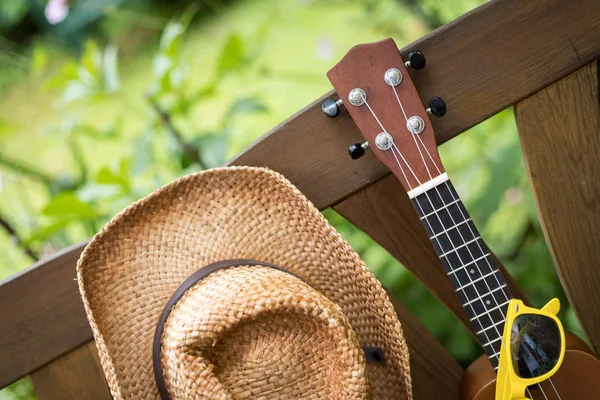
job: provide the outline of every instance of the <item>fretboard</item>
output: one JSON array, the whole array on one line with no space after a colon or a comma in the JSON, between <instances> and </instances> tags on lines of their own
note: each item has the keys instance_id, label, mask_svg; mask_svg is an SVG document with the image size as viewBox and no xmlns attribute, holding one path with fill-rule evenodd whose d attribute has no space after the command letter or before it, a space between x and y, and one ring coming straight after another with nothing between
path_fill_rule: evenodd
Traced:
<instances>
[{"instance_id":1,"label":"fretboard","mask_svg":"<svg viewBox=\"0 0 600 400\"><path fill-rule=\"evenodd\" d=\"M430 188L413 198L412 201L430 239L450 280L454 286L480 342L493 366L497 367L507 304L512 295L488 248L484 242L450 181L446 180Z\"/></svg>"}]
</instances>

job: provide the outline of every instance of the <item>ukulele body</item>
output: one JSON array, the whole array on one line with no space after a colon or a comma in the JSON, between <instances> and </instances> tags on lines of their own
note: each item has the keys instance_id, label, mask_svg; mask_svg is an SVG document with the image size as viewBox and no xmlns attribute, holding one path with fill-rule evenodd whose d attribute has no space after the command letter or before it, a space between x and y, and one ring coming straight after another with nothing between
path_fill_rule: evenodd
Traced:
<instances>
[{"instance_id":1,"label":"ukulele body","mask_svg":"<svg viewBox=\"0 0 600 400\"><path fill-rule=\"evenodd\" d=\"M600 362L592 353L586 344L577 336L569 332L565 332L566 340L566 351L562 366L551 379L561 400L600 399ZM496 374L486 356L482 355L466 369L461 383L460 400L495 400ZM529 389L535 400L559 400L552 385L547 380L541 383L544 394L537 387Z\"/></svg>"}]
</instances>

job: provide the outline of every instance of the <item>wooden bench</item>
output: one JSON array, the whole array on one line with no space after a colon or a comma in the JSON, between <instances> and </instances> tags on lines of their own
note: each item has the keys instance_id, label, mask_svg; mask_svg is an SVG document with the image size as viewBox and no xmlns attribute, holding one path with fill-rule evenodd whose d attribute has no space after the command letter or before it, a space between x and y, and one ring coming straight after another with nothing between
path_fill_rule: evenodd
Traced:
<instances>
[{"instance_id":1,"label":"wooden bench","mask_svg":"<svg viewBox=\"0 0 600 400\"><path fill-rule=\"evenodd\" d=\"M515 105L519 136L542 224L559 276L594 351L600 350L600 314L595 310L600 301L600 274L594 271L600 256L600 112L597 59L600 55L600 3L596 0L540 0L532 3L519 0L497 0L488 3L401 50L403 54L417 48L427 55L428 73L413 76L423 100L437 94L447 100L449 115L434 122L439 145L509 106ZM348 114L332 120L323 115L320 106L322 99L334 96L330 92L270 132L229 163L235 165L261 165L282 172L322 210L330 206L372 237L419 278L468 328L466 316L401 186L372 155L362 158L359 167L346 156L346 147L361 137ZM86 243L82 242L0 284L0 389L29 374L39 399L103 399L110 398L74 278L76 261ZM463 369L401 303L394 300L411 352L411 362L415 399L456 399ZM514 295L523 297L510 279ZM297 151L309 147L311 152Z\"/></svg>"}]
</instances>

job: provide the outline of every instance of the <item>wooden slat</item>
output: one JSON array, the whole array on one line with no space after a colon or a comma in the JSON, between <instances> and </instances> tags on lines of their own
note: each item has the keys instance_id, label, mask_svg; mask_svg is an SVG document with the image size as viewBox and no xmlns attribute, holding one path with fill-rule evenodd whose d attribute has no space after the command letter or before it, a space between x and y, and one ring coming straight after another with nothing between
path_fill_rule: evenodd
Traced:
<instances>
[{"instance_id":1,"label":"wooden slat","mask_svg":"<svg viewBox=\"0 0 600 400\"><path fill-rule=\"evenodd\" d=\"M434 95L443 97L449 107L446 117L433 120L437 143L442 143L509 106L525 98L592 61L600 55L600 1L594 0L497 0L489 2L466 15L402 49L403 56L412 49L421 49L427 58L427 66L422 71L413 71L411 75L424 102ZM318 100L256 142L231 162L237 165L263 165L283 173L320 208L330 206L387 175L389 171L370 154L353 163L347 155L348 145L361 141L362 137L345 110L337 119L330 119L323 114Z\"/></svg>"},{"instance_id":2,"label":"wooden slat","mask_svg":"<svg viewBox=\"0 0 600 400\"><path fill-rule=\"evenodd\" d=\"M413 398L418 399L427 399L451 400L458 399L459 386L463 375L463 371L456 361L418 320L396 299L390 295L394 307L402 323L405 338L409 349L411 373L413 388Z\"/></svg>"},{"instance_id":3,"label":"wooden slat","mask_svg":"<svg viewBox=\"0 0 600 400\"><path fill-rule=\"evenodd\" d=\"M65 250L51 259L37 264L31 268L3 283L0 288L0 388L39 368L59 356L87 342L92 339L92 333L87 321L77 286L75 264L85 244L81 244Z\"/></svg>"},{"instance_id":4,"label":"wooden slat","mask_svg":"<svg viewBox=\"0 0 600 400\"><path fill-rule=\"evenodd\" d=\"M595 351L600 352L600 314L597 309L600 302L600 274L597 269L600 259L600 115L598 65L594 62L520 103L516 106L516 115L519 133L530 181L543 230L564 288Z\"/></svg>"},{"instance_id":5,"label":"wooden slat","mask_svg":"<svg viewBox=\"0 0 600 400\"><path fill-rule=\"evenodd\" d=\"M97 400L112 399L100 362L94 342L88 342L30 375L38 400L77 400L82 399Z\"/></svg>"},{"instance_id":6,"label":"wooden slat","mask_svg":"<svg viewBox=\"0 0 600 400\"><path fill-rule=\"evenodd\" d=\"M400 183L394 176L390 175L377 183L332 207L338 212L380 244L405 266L465 324L468 329L473 329L455 291L443 268L435 251L404 189ZM498 260L496 260L514 295L520 298L524 298L514 281Z\"/></svg>"}]
</instances>

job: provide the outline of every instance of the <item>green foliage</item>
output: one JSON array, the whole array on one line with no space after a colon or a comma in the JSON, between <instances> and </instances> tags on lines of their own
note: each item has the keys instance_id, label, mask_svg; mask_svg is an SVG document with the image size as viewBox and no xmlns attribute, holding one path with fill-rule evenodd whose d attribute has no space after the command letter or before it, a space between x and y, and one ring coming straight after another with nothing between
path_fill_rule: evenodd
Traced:
<instances>
[{"instance_id":1,"label":"green foliage","mask_svg":"<svg viewBox=\"0 0 600 400\"><path fill-rule=\"evenodd\" d=\"M0 3L0 32L5 32L12 28L23 19L29 10L29 0L13 0L11 1L5 1Z\"/></svg>"}]
</instances>

